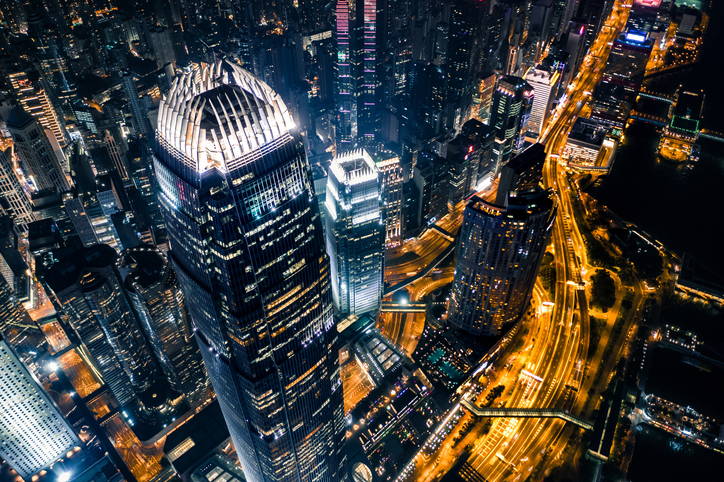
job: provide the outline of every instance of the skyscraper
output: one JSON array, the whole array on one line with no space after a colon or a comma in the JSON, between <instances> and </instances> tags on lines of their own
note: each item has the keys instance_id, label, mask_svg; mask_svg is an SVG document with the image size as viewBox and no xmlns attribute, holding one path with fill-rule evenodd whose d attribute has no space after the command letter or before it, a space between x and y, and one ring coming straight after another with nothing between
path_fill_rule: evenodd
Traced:
<instances>
[{"instance_id":1,"label":"skyscraper","mask_svg":"<svg viewBox=\"0 0 724 482\"><path fill-rule=\"evenodd\" d=\"M14 216L18 229L22 231L27 231L27 225L35 220L32 210L32 206L30 198L20 185L20 181L14 167L12 156L12 149L9 149L4 152L0 151L0 207L5 210L11 210Z\"/></svg>"},{"instance_id":2,"label":"skyscraper","mask_svg":"<svg viewBox=\"0 0 724 482\"><path fill-rule=\"evenodd\" d=\"M70 191L71 187L64 169L66 162L62 151L49 130L45 129L31 116L20 108L14 108L9 115L6 124L12 136L17 153L25 168L29 169L30 173L35 179L36 187L40 190L55 187L59 193Z\"/></svg>"},{"instance_id":3,"label":"skyscraper","mask_svg":"<svg viewBox=\"0 0 724 482\"><path fill-rule=\"evenodd\" d=\"M356 37L355 42L357 57L356 62L358 79L357 94L357 114L358 118L357 127L358 131L357 135L359 143L366 148L376 152L380 135L380 116L378 108L379 99L377 69L377 0L357 0L356 11Z\"/></svg>"},{"instance_id":4,"label":"skyscraper","mask_svg":"<svg viewBox=\"0 0 724 482\"><path fill-rule=\"evenodd\" d=\"M497 88L493 96L490 125L496 129L496 137L493 149L495 168L494 172L498 173L500 169L514 155L522 151L523 144L534 96L533 88L520 78L511 76L500 77Z\"/></svg>"},{"instance_id":5,"label":"skyscraper","mask_svg":"<svg viewBox=\"0 0 724 482\"><path fill-rule=\"evenodd\" d=\"M352 142L356 134L356 89L353 85L350 37L350 29L349 6L347 0L338 0L336 7L336 32L337 53L335 65L336 69L336 88L335 93L337 106L336 141L339 151L345 151L352 147ZM353 112L353 104L355 107Z\"/></svg>"},{"instance_id":6,"label":"skyscraper","mask_svg":"<svg viewBox=\"0 0 724 482\"><path fill-rule=\"evenodd\" d=\"M44 469L48 469L50 465L80 444L79 439L48 394L20 359L17 352L0 334L0 441L0 455L25 481Z\"/></svg>"},{"instance_id":7,"label":"skyscraper","mask_svg":"<svg viewBox=\"0 0 724 482\"><path fill-rule=\"evenodd\" d=\"M79 338L85 346L105 382L122 405L129 402L135 394L140 394L150 388L156 375L156 367L142 334L140 325L122 289L120 277L114 266L118 255L114 249L104 244L97 244L77 251L57 262L45 275L45 282L53 296L56 309L67 314L71 325Z\"/></svg>"},{"instance_id":8,"label":"skyscraper","mask_svg":"<svg viewBox=\"0 0 724 482\"><path fill-rule=\"evenodd\" d=\"M518 320L528 305L538 271L551 231L556 211L548 192L537 189L515 193L510 193L505 206L494 205L474 196L464 212L448 315L448 320L451 325L473 335L494 336L499 335L503 326Z\"/></svg>"},{"instance_id":9,"label":"skyscraper","mask_svg":"<svg viewBox=\"0 0 724 482\"><path fill-rule=\"evenodd\" d=\"M167 226L171 258L180 281L203 358L248 482L346 480L346 459L343 454L344 424L342 388L338 370L337 335L333 317L329 267L317 203L311 188L313 183L300 141L291 131L296 127L281 97L262 81L233 63L219 61L177 78L159 108L155 170L160 186L159 198Z\"/></svg>"},{"instance_id":10,"label":"skyscraper","mask_svg":"<svg viewBox=\"0 0 724 482\"><path fill-rule=\"evenodd\" d=\"M127 70L121 73L121 84L129 105L131 115L132 125L136 134L146 136L152 131L148 117L148 113L144 105L140 101L135 79L133 74Z\"/></svg>"},{"instance_id":11,"label":"skyscraper","mask_svg":"<svg viewBox=\"0 0 724 482\"><path fill-rule=\"evenodd\" d=\"M325 202L326 238L327 252L330 257L332 291L335 305L340 313L358 315L379 309L383 287L385 227L382 211L381 180L379 170L367 152L363 149L337 155L332 161L327 180L327 193Z\"/></svg>"},{"instance_id":12,"label":"skyscraper","mask_svg":"<svg viewBox=\"0 0 724 482\"><path fill-rule=\"evenodd\" d=\"M551 110L554 96L558 89L558 84L560 80L560 73L555 69L541 65L536 65L528 70L524 78L534 90L534 97L526 134L534 143L544 131L545 123Z\"/></svg>"},{"instance_id":13,"label":"skyscraper","mask_svg":"<svg viewBox=\"0 0 724 482\"><path fill-rule=\"evenodd\" d=\"M398 246L402 241L402 216L403 178L403 172L399 157L388 153L379 155L376 160L376 164L381 176L381 190L383 209L383 215L386 227L385 242L387 247Z\"/></svg>"},{"instance_id":14,"label":"skyscraper","mask_svg":"<svg viewBox=\"0 0 724 482\"><path fill-rule=\"evenodd\" d=\"M178 392L184 394L190 405L194 408L200 407L208 396L208 378L198 346L194 339L183 296L177 277L171 263L163 253L151 246L143 245L124 251L118 260L117 266L124 280L124 287L141 321L148 340L172 388Z\"/></svg>"},{"instance_id":15,"label":"skyscraper","mask_svg":"<svg viewBox=\"0 0 724 482\"><path fill-rule=\"evenodd\" d=\"M448 50L445 69L449 77L448 88L446 99L448 105L447 114L449 127L459 127L460 121L470 111L473 82L473 75L479 67L479 63L481 43L479 37L483 8L481 2L473 0L454 0L450 9L450 17Z\"/></svg>"}]
</instances>

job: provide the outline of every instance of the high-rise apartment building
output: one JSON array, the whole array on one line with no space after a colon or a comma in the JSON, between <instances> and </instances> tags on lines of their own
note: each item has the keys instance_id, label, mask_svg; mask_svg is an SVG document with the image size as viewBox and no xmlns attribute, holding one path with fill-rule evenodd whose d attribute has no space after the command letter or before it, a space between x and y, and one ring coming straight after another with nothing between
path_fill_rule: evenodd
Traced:
<instances>
[{"instance_id":1,"label":"high-rise apartment building","mask_svg":"<svg viewBox=\"0 0 724 482\"><path fill-rule=\"evenodd\" d=\"M402 240L402 211L403 183L404 179L402 167L399 156L387 153L378 155L375 161L376 166L380 173L381 179L381 189L383 217L385 221L385 246L392 247L401 244Z\"/></svg>"},{"instance_id":2,"label":"high-rise apartment building","mask_svg":"<svg viewBox=\"0 0 724 482\"><path fill-rule=\"evenodd\" d=\"M130 108L132 125L136 134L145 136L152 132L152 129L148 117L148 113L139 96L138 90L134 76L130 71L127 70L121 73L121 84Z\"/></svg>"},{"instance_id":3,"label":"high-rise apartment building","mask_svg":"<svg viewBox=\"0 0 724 482\"><path fill-rule=\"evenodd\" d=\"M150 388L157 374L155 365L142 334L140 325L122 288L120 276L115 267L118 255L114 249L104 244L98 244L74 252L56 263L45 275L45 281L57 310L68 314L70 324L88 351L103 379L121 404L129 402L135 394L140 394Z\"/></svg>"},{"instance_id":4,"label":"high-rise apartment building","mask_svg":"<svg viewBox=\"0 0 724 482\"><path fill-rule=\"evenodd\" d=\"M353 140L356 136L357 128L356 111L356 79L352 78L353 66L351 57L350 18L349 5L347 0L338 0L336 7L336 24L335 29L337 49L337 53L335 65L336 71L335 93L336 97L336 141L338 150L343 151L350 149L353 145Z\"/></svg>"},{"instance_id":5,"label":"high-rise apartment building","mask_svg":"<svg viewBox=\"0 0 724 482\"><path fill-rule=\"evenodd\" d=\"M370 155L363 149L340 154L334 158L330 167L327 182L327 193L325 202L326 238L327 252L330 257L330 267L333 297L338 311L343 315L354 314L358 315L379 309L383 287L385 228L382 212L382 199L380 173Z\"/></svg>"},{"instance_id":6,"label":"high-rise apartment building","mask_svg":"<svg viewBox=\"0 0 724 482\"><path fill-rule=\"evenodd\" d=\"M50 132L42 127L33 117L21 109L14 108L9 115L6 123L14 141L14 145L21 162L33 177L38 190L55 187L59 193L70 191L71 186L65 171L67 162L62 151Z\"/></svg>"},{"instance_id":7,"label":"high-rise apartment building","mask_svg":"<svg viewBox=\"0 0 724 482\"><path fill-rule=\"evenodd\" d=\"M160 185L159 197L167 228L170 251L209 376L248 481L321 482L346 480L346 459L343 452L344 416L328 258L325 252L324 235L308 165L289 112L280 96L261 80L229 61L219 61L177 78L160 106L156 142L155 172ZM183 134L175 127L189 125Z\"/></svg>"},{"instance_id":8,"label":"high-rise apartment building","mask_svg":"<svg viewBox=\"0 0 724 482\"><path fill-rule=\"evenodd\" d=\"M555 93L557 92L560 79L560 74L557 70L541 65L537 65L530 68L523 78L534 90L534 96L526 135L532 142L536 142L545 128L545 123L551 111Z\"/></svg>"},{"instance_id":9,"label":"high-rise apartment building","mask_svg":"<svg viewBox=\"0 0 724 482\"><path fill-rule=\"evenodd\" d=\"M493 96L490 125L496 129L496 137L493 149L495 168L495 173L516 154L522 151L525 135L534 97L533 88L522 78L510 76L505 76L499 79L498 86Z\"/></svg>"},{"instance_id":10,"label":"high-rise apartment building","mask_svg":"<svg viewBox=\"0 0 724 482\"><path fill-rule=\"evenodd\" d=\"M208 397L208 377L198 345L195 340L177 277L170 261L162 252L149 245L143 245L123 251L117 262L117 267L124 280L124 287L140 319L148 340L171 387L185 396L192 408L199 408Z\"/></svg>"},{"instance_id":11,"label":"high-rise apartment building","mask_svg":"<svg viewBox=\"0 0 724 482\"><path fill-rule=\"evenodd\" d=\"M14 348L0 335L0 441L0 455L23 479L28 481L42 470L46 470L60 458L64 458L67 452L81 445L77 436L48 394L25 365ZM60 465L55 474L59 476L65 474Z\"/></svg>"},{"instance_id":12,"label":"high-rise apartment building","mask_svg":"<svg viewBox=\"0 0 724 482\"><path fill-rule=\"evenodd\" d=\"M453 326L473 335L492 336L499 335L504 325L517 321L528 306L537 274L551 231L555 214L555 209L547 191L535 190L510 193L505 206L495 205L473 196L464 213L447 321Z\"/></svg>"},{"instance_id":13,"label":"high-rise apartment building","mask_svg":"<svg viewBox=\"0 0 724 482\"><path fill-rule=\"evenodd\" d=\"M11 211L15 220L18 230L23 231L27 231L27 225L35 220L32 210L32 206L30 198L21 185L16 171L14 167L12 149L9 149L4 152L0 151L0 211Z\"/></svg>"}]
</instances>

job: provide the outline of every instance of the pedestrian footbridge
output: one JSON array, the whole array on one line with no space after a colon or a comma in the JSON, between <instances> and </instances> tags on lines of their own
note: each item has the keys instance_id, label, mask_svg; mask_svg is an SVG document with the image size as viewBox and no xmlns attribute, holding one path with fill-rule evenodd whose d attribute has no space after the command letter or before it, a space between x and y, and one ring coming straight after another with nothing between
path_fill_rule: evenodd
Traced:
<instances>
[{"instance_id":1,"label":"pedestrian footbridge","mask_svg":"<svg viewBox=\"0 0 724 482\"><path fill-rule=\"evenodd\" d=\"M478 416L485 417L510 418L558 418L574 424L586 430L593 430L593 424L585 420L561 410L549 409L523 408L501 408L479 407L470 402L468 399L464 398L461 402L462 406Z\"/></svg>"}]
</instances>

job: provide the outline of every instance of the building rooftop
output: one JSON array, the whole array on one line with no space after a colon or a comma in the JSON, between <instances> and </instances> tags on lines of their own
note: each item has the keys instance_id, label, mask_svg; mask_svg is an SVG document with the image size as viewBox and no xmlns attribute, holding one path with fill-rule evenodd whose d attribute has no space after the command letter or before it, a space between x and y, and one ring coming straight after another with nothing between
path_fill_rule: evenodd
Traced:
<instances>
[{"instance_id":1,"label":"building rooftop","mask_svg":"<svg viewBox=\"0 0 724 482\"><path fill-rule=\"evenodd\" d=\"M594 120L579 117L576 121L569 136L569 139L600 147L602 144L608 131L608 126L600 123Z\"/></svg>"}]
</instances>

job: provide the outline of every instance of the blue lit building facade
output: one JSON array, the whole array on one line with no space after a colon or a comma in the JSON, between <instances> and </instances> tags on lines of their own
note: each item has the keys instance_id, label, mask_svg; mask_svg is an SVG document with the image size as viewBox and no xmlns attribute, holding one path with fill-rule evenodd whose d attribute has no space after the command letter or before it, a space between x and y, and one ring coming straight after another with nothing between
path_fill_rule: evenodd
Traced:
<instances>
[{"instance_id":1,"label":"blue lit building facade","mask_svg":"<svg viewBox=\"0 0 724 482\"><path fill-rule=\"evenodd\" d=\"M333 318L329 266L318 205L313 193L312 180L300 142L290 131L296 127L282 99L263 82L234 63L219 61L177 78L159 109L155 169L160 189L159 197L167 227L171 258L181 285L204 361L248 481L320 482L346 480L346 459L343 453L344 421L342 390L338 364L337 331Z\"/></svg>"}]
</instances>

